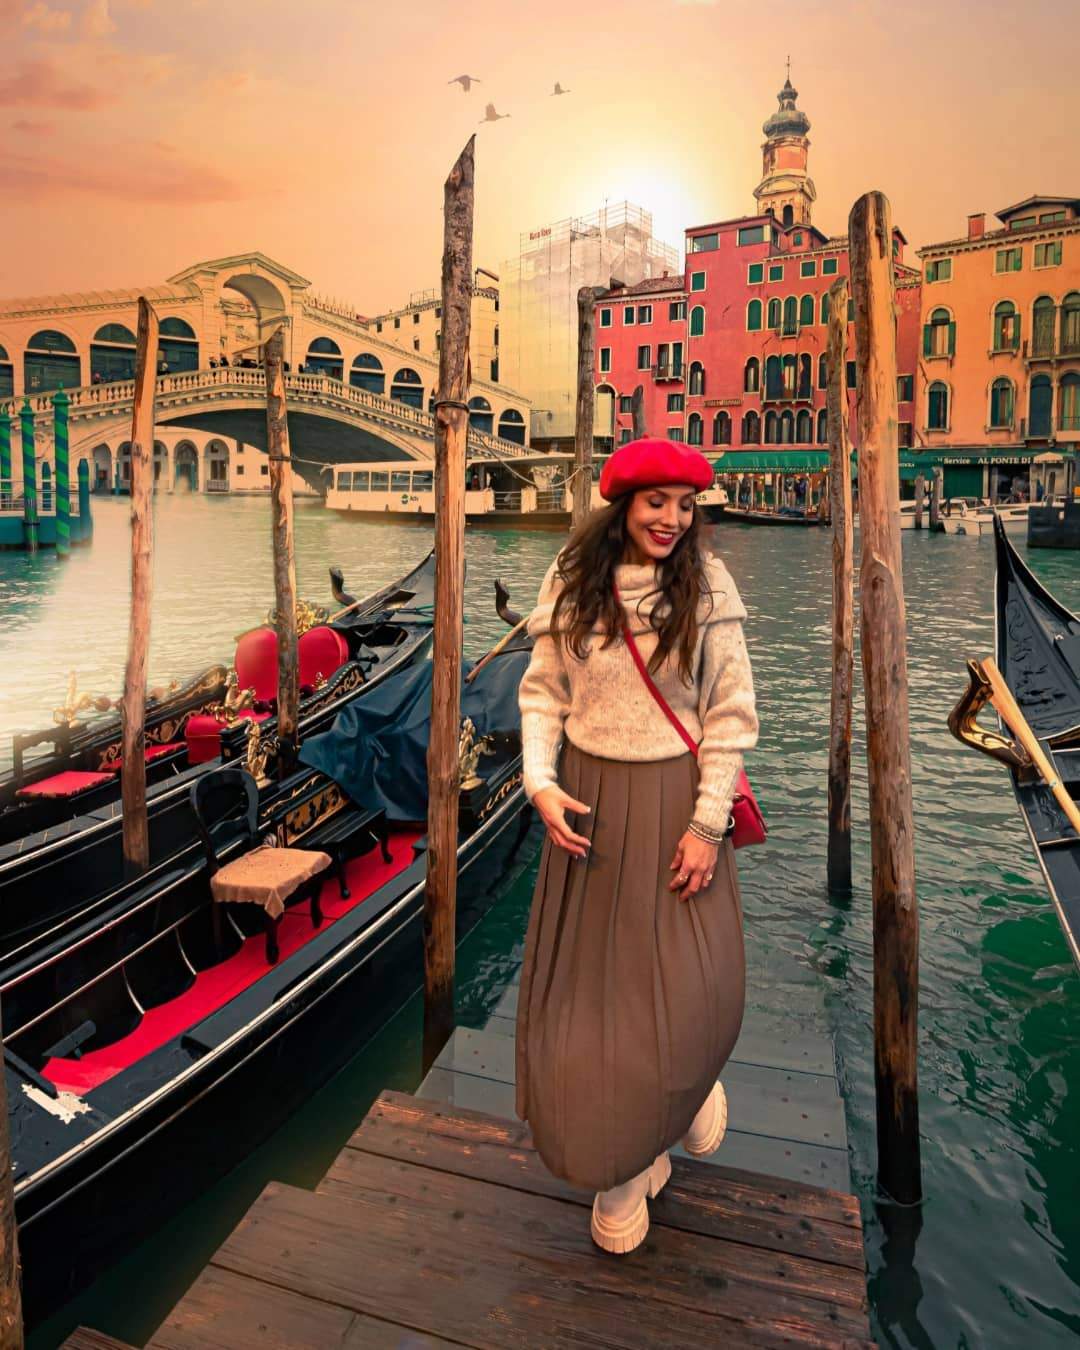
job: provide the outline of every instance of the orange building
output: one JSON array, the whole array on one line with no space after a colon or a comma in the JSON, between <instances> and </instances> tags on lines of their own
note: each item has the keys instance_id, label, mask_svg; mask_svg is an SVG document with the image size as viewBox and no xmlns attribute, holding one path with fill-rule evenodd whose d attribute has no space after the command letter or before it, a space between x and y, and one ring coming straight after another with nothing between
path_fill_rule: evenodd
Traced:
<instances>
[{"instance_id":1,"label":"orange building","mask_svg":"<svg viewBox=\"0 0 1080 1350\"><path fill-rule=\"evenodd\" d=\"M947 494L991 494L1035 482L1030 471L1036 457L1080 443L1080 198L1034 196L996 213L1002 227L987 231L983 213L969 215L967 237L926 246L917 252L924 265L921 305L922 345L917 377L915 443L945 465Z\"/></svg>"}]
</instances>

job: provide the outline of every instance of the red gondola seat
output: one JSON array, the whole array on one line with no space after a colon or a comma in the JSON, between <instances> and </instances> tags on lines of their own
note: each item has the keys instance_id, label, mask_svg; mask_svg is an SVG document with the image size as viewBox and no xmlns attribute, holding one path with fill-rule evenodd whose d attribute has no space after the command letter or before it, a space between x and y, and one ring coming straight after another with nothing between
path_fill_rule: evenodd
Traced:
<instances>
[{"instance_id":1,"label":"red gondola seat","mask_svg":"<svg viewBox=\"0 0 1080 1350\"><path fill-rule=\"evenodd\" d=\"M237 644L234 661L238 685L241 690L252 688L257 703L273 704L276 700L278 679L278 644L276 631L266 625L243 634Z\"/></svg>"},{"instance_id":2,"label":"red gondola seat","mask_svg":"<svg viewBox=\"0 0 1080 1350\"><path fill-rule=\"evenodd\" d=\"M16 792L17 798L28 799L36 797L49 798L67 798L76 796L95 787L114 781L111 773L68 770L50 776L20 788Z\"/></svg>"},{"instance_id":3,"label":"red gondola seat","mask_svg":"<svg viewBox=\"0 0 1080 1350\"><path fill-rule=\"evenodd\" d=\"M299 682L302 688L314 689L320 676L326 681L350 658L346 640L337 630L325 625L320 625L310 629L298 639Z\"/></svg>"},{"instance_id":4,"label":"red gondola seat","mask_svg":"<svg viewBox=\"0 0 1080 1350\"><path fill-rule=\"evenodd\" d=\"M221 730L229 721L220 719L211 714L200 714L190 716L185 726L185 737L189 765L197 765L213 759L220 755ZM245 709L239 712L236 716L261 722L270 717L271 713Z\"/></svg>"},{"instance_id":5,"label":"red gondola seat","mask_svg":"<svg viewBox=\"0 0 1080 1350\"><path fill-rule=\"evenodd\" d=\"M165 755L184 748L184 742L171 742L160 744L150 745L145 748L144 755L144 760L148 764ZM101 766L104 772L116 774L122 770L122 757Z\"/></svg>"}]
</instances>

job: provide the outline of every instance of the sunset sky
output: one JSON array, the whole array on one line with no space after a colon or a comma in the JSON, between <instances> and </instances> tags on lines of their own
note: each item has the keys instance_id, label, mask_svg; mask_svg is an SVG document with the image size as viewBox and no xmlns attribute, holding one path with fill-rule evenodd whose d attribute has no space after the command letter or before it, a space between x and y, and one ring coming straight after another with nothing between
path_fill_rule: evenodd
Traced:
<instances>
[{"instance_id":1,"label":"sunset sky","mask_svg":"<svg viewBox=\"0 0 1080 1350\"><path fill-rule=\"evenodd\" d=\"M839 234L856 195L880 187L912 246L963 234L967 212L998 209L1035 192L1080 195L1080 149L1072 106L1080 12L1075 0L889 5L873 0L810 0L780 8L731 0L550 0L546 3L334 0L289 4L271 0L0 0L6 58L0 71L0 187L3 193L2 297L151 284L199 260L258 248L311 279L317 289L370 314L405 302L410 292L439 284L442 182L468 136L477 130L476 262L494 269L517 252L518 233L625 198L653 210L659 237L681 248L683 226L749 213L761 166L761 123L775 108L788 52L800 106L811 118L810 169L818 190L815 224ZM488 99L510 119L478 127ZM464 72L481 79L468 95L447 81ZM572 94L550 97L556 79Z\"/></svg>"}]
</instances>

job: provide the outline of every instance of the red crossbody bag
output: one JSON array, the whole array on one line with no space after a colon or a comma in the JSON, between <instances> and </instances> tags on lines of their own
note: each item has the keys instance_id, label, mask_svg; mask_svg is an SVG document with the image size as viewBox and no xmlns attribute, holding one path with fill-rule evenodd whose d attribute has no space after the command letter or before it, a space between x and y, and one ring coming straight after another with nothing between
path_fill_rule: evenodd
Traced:
<instances>
[{"instance_id":1,"label":"red crossbody bag","mask_svg":"<svg viewBox=\"0 0 1080 1350\"><path fill-rule=\"evenodd\" d=\"M740 771L736 782L732 808L734 827L731 834L732 844L735 849L751 845L763 844L767 837L767 826L744 769ZM697 757L698 746L669 705L649 674L636 642L624 617L623 622L623 636L635 664L651 695L692 753ZM617 586L614 590L616 600L622 606Z\"/></svg>"}]
</instances>

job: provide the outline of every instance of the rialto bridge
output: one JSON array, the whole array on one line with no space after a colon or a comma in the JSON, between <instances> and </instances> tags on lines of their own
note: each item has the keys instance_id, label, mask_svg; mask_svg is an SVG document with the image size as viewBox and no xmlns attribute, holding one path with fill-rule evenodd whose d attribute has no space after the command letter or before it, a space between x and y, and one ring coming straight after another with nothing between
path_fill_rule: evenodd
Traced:
<instances>
[{"instance_id":1,"label":"rialto bridge","mask_svg":"<svg viewBox=\"0 0 1080 1350\"><path fill-rule=\"evenodd\" d=\"M157 482L200 490L255 487L250 466L246 482L230 481L228 465L252 459L245 446L265 450L265 376L257 364L259 338L279 323L285 327L290 438L296 469L316 490L322 486L325 467L336 462L429 458L433 452L434 422L431 409L438 378L437 361L373 333L358 317L311 295L309 282L257 253L196 265L156 288L52 297L0 303L0 402L12 416L14 435L25 396L34 412L38 459L52 460L52 397L59 386L68 394L72 462L87 458L98 490L126 481L133 392L134 333L138 295L145 293L160 317L161 335L155 413ZM527 441L528 401L497 383L473 379L470 389L469 453L496 458L521 454Z\"/></svg>"}]
</instances>

